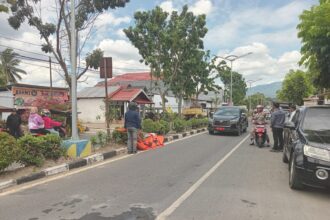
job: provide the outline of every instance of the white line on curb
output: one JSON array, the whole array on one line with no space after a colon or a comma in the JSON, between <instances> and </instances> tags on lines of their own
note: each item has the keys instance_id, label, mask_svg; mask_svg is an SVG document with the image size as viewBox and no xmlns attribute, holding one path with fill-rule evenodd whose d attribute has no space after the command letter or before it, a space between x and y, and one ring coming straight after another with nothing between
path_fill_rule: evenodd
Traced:
<instances>
[{"instance_id":1,"label":"white line on curb","mask_svg":"<svg viewBox=\"0 0 330 220\"><path fill-rule=\"evenodd\" d=\"M207 179L209 177L235 152L249 137L249 135L248 135L240 142L228 153L220 160L209 170L195 183L183 194L171 205L165 210L157 216L156 220L163 220L165 219L173 213L180 205L198 189Z\"/></svg>"}]
</instances>

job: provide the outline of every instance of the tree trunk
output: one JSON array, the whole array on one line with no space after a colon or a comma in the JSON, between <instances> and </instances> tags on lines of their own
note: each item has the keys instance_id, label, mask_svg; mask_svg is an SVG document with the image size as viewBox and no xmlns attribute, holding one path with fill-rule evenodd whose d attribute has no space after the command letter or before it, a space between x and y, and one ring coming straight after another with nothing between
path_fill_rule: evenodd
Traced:
<instances>
[{"instance_id":1,"label":"tree trunk","mask_svg":"<svg viewBox=\"0 0 330 220\"><path fill-rule=\"evenodd\" d=\"M182 115L182 96L180 93L179 97L178 110L179 117L183 116Z\"/></svg>"},{"instance_id":2,"label":"tree trunk","mask_svg":"<svg viewBox=\"0 0 330 220\"><path fill-rule=\"evenodd\" d=\"M162 95L161 93L162 107L162 111L165 112L166 112L166 98L164 92Z\"/></svg>"}]
</instances>

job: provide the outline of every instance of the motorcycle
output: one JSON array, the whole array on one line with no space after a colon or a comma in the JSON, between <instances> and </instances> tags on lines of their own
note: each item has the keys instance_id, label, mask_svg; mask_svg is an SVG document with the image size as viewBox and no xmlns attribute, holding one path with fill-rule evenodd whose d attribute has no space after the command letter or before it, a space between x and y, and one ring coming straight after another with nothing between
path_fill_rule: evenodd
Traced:
<instances>
[{"instance_id":1,"label":"motorcycle","mask_svg":"<svg viewBox=\"0 0 330 220\"><path fill-rule=\"evenodd\" d=\"M255 140L256 144L259 148L263 147L267 139L267 130L265 125L260 125L260 124L256 126L255 131Z\"/></svg>"},{"instance_id":2,"label":"motorcycle","mask_svg":"<svg viewBox=\"0 0 330 220\"><path fill-rule=\"evenodd\" d=\"M63 126L54 127L54 130L58 132L60 137L63 138L65 138L67 134L65 126L61 125Z\"/></svg>"}]
</instances>

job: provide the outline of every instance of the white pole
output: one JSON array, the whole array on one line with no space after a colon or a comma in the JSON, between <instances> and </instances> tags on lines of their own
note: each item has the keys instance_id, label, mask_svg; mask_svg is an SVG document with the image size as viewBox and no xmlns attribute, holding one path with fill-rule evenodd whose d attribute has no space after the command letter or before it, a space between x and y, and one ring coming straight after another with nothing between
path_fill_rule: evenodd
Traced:
<instances>
[{"instance_id":1,"label":"white pole","mask_svg":"<svg viewBox=\"0 0 330 220\"><path fill-rule=\"evenodd\" d=\"M71 95L72 115L72 140L79 140L78 130L77 129L77 88L76 69L77 58L76 55L76 37L75 16L75 0L71 0Z\"/></svg>"}]
</instances>

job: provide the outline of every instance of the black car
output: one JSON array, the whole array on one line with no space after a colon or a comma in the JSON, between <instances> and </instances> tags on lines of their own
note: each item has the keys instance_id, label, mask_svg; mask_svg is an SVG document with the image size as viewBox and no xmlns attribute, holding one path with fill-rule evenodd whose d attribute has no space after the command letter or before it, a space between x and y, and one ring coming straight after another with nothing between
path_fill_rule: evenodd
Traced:
<instances>
[{"instance_id":1,"label":"black car","mask_svg":"<svg viewBox=\"0 0 330 220\"><path fill-rule=\"evenodd\" d=\"M242 132L246 132L248 125L247 111L245 108L236 106L222 106L217 110L209 120L209 123L208 128L209 134L213 134L216 132L234 132L239 136Z\"/></svg>"},{"instance_id":2,"label":"black car","mask_svg":"<svg viewBox=\"0 0 330 220\"><path fill-rule=\"evenodd\" d=\"M301 189L304 185L308 185L318 187L330 187L330 180L329 176L330 172L330 106L314 106L312 107L302 107L294 112L288 122L285 123L284 134L284 139L283 162L289 163L289 184L292 189Z\"/></svg>"}]
</instances>

